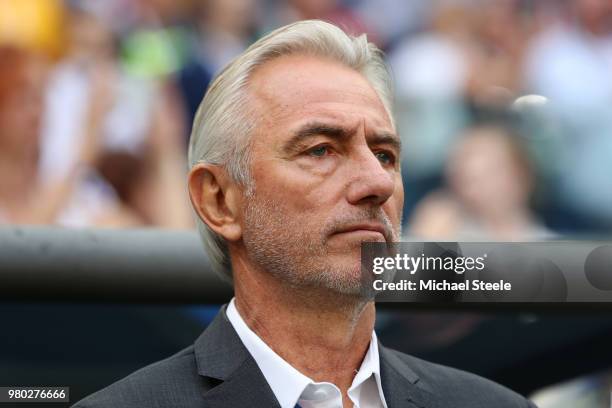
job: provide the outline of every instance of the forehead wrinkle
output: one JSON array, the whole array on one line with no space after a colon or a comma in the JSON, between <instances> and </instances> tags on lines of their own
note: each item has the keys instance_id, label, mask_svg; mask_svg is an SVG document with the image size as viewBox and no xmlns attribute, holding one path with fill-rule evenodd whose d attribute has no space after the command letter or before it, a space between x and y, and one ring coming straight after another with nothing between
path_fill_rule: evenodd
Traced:
<instances>
[{"instance_id":1,"label":"forehead wrinkle","mask_svg":"<svg viewBox=\"0 0 612 408\"><path fill-rule=\"evenodd\" d=\"M313 119L315 120L310 120L305 124L301 126L295 134L299 136L308 136L311 134L322 134L340 138L345 138L356 133L357 129L357 126L351 127L341 123L336 119L332 119L331 121L327 120Z\"/></svg>"},{"instance_id":2,"label":"forehead wrinkle","mask_svg":"<svg viewBox=\"0 0 612 408\"><path fill-rule=\"evenodd\" d=\"M355 120L357 129L359 123L353 115L351 102L359 101L357 105L359 110L367 109L367 115L373 126L385 128L389 126L394 131L394 127L378 95L364 76L357 72L353 72L360 80L358 84L352 80L353 86L347 87L343 80L340 84L325 82L316 81L311 84L307 80L303 84L302 79L312 78L312 72L297 76L290 72L286 72L290 56L285 56L268 62L257 69L250 78L248 88L252 96L251 100L255 104L254 108L259 121L257 133L261 133L261 129L276 129L283 124L289 127L298 120L307 117L314 119L321 118L329 118L333 124L348 128L347 124ZM320 60L323 65L328 61Z\"/></svg>"},{"instance_id":3,"label":"forehead wrinkle","mask_svg":"<svg viewBox=\"0 0 612 408\"><path fill-rule=\"evenodd\" d=\"M249 81L249 87L256 91L255 94L271 107L290 109L301 108L308 104L323 102L334 99L338 102L342 102L337 97L341 94L343 100L349 101L362 100L369 106L380 105L381 110L385 111L383 104L372 85L363 74L336 61L300 53L278 57L265 63L254 71ZM322 80L320 76L311 71L297 73L292 69L288 69L289 64L293 65L292 59L303 59L298 66L313 65L315 71L326 65L331 68L337 73L341 72L340 83ZM284 81L278 82L279 76ZM327 99L327 94L333 97ZM296 101L301 103L296 105Z\"/></svg>"}]
</instances>

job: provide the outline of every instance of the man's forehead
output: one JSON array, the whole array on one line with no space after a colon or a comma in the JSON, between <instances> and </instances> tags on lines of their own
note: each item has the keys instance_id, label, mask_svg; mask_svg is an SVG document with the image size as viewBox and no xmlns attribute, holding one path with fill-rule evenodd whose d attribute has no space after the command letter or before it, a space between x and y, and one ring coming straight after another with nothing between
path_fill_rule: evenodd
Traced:
<instances>
[{"instance_id":1,"label":"man's forehead","mask_svg":"<svg viewBox=\"0 0 612 408\"><path fill-rule=\"evenodd\" d=\"M342 122L349 126L352 119L357 116L363 116L375 126L390 127L391 123L383 104L375 91L367 80L358 72L337 62L318 57L298 55L280 57L265 64L254 73L250 83L250 92L253 97L253 102L263 118L276 121L295 117L308 116L326 118Z\"/></svg>"}]
</instances>

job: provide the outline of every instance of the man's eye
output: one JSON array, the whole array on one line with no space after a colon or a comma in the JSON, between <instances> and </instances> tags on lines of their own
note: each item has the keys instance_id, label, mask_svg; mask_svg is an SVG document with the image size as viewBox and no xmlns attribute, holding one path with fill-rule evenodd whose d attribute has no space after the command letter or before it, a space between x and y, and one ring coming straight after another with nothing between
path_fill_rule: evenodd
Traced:
<instances>
[{"instance_id":1,"label":"man's eye","mask_svg":"<svg viewBox=\"0 0 612 408\"><path fill-rule=\"evenodd\" d=\"M309 155L316 157L321 157L325 156L328 152L329 150L328 146L322 145L323 146L318 146L313 148L308 151Z\"/></svg>"},{"instance_id":2,"label":"man's eye","mask_svg":"<svg viewBox=\"0 0 612 408\"><path fill-rule=\"evenodd\" d=\"M391 154L387 152L378 152L375 154L381 163L386 164L394 164L395 162L395 157Z\"/></svg>"}]
</instances>

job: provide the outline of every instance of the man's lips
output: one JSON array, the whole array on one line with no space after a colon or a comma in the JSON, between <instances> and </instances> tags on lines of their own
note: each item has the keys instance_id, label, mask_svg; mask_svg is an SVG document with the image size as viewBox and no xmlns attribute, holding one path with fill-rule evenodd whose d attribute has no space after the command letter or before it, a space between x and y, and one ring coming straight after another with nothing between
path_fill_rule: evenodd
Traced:
<instances>
[{"instance_id":1,"label":"man's lips","mask_svg":"<svg viewBox=\"0 0 612 408\"><path fill-rule=\"evenodd\" d=\"M356 224L345 227L338 230L333 234L340 234L356 232L373 232L381 234L387 242L389 239L389 234L385 228L382 224L370 223L364 223L362 224Z\"/></svg>"}]
</instances>

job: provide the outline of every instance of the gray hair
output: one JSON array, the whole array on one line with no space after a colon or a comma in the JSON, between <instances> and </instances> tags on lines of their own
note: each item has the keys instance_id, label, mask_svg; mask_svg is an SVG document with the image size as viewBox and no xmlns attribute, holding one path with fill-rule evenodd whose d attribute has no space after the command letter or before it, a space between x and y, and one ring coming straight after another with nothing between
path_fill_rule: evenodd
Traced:
<instances>
[{"instance_id":1,"label":"gray hair","mask_svg":"<svg viewBox=\"0 0 612 408\"><path fill-rule=\"evenodd\" d=\"M248 83L255 70L266 62L284 55L301 54L316 56L336 61L361 73L376 91L394 127L392 109L392 90L391 79L381 51L373 44L368 42L365 33L357 37L350 36L334 25L318 20L307 20L294 23L277 29L256 42L224 68L211 84L198 109L191 133L188 155L189 166L193 168L198 162L224 166L231 178L246 188L248 194L252 191L253 185L250 175L250 138L257 121L248 100ZM225 240L209 228L197 215L197 226L212 267L224 280L233 281L228 249Z\"/></svg>"}]
</instances>

